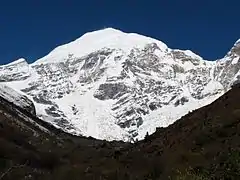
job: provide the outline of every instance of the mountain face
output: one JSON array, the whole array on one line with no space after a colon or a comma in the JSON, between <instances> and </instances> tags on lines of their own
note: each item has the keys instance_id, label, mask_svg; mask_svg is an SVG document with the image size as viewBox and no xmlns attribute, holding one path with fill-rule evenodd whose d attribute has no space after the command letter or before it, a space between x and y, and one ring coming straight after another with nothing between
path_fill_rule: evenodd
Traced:
<instances>
[{"instance_id":1,"label":"mountain face","mask_svg":"<svg viewBox=\"0 0 240 180\"><path fill-rule=\"evenodd\" d=\"M224 58L214 61L206 61L199 56L188 50L177 50L168 48L164 43L151 38L131 33L125 33L114 29L109 28L89 33L68 44L56 48L46 56L29 65L23 58L7 65L0 66L0 82L23 93L35 103L37 116L42 119L67 132L78 135L91 136L99 139L128 141L130 140L143 139L147 133L153 133L156 127L166 127L190 111L210 103L227 91L240 79L240 41L237 41Z\"/></svg>"},{"instance_id":2,"label":"mountain face","mask_svg":"<svg viewBox=\"0 0 240 180\"><path fill-rule=\"evenodd\" d=\"M0 84L0 101L3 102L5 100L9 102L10 103L14 104L14 105L23 109L27 111L34 116L36 116L36 111L34 105L34 103L23 94L24 93L18 92L9 87L5 85Z\"/></svg>"},{"instance_id":3,"label":"mountain face","mask_svg":"<svg viewBox=\"0 0 240 180\"><path fill-rule=\"evenodd\" d=\"M240 97L240 84L238 84L211 104L193 111L166 128L157 128L156 132L148 136L144 140L133 143L126 143L118 141L109 142L90 138L74 136L57 129L27 112L23 107L14 105L8 98L0 96L0 141L1 145L0 152L0 179L9 180L17 179L26 180L50 180L54 179L61 180L73 180L78 179L91 180L95 179L116 180L129 180L136 179L140 180L153 179L191 179L239 179L240 175L240 140L239 142L240 134L240 109L239 105ZM16 94L12 97L16 99L20 96Z\"/></svg>"}]
</instances>

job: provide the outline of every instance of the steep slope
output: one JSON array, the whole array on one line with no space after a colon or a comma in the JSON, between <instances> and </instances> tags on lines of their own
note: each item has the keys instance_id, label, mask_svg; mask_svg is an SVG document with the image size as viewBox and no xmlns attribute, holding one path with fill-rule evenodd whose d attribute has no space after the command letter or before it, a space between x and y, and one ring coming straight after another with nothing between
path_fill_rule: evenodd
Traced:
<instances>
[{"instance_id":1,"label":"steep slope","mask_svg":"<svg viewBox=\"0 0 240 180\"><path fill-rule=\"evenodd\" d=\"M119 147L131 146L130 144L118 142L112 142L110 147L97 152L96 149L105 147L109 142L99 141L99 140L75 137L60 130L39 119L28 110L30 109L34 109L34 106L22 106L26 101L31 102L27 99L23 99L17 105L11 101L11 98L17 99L21 95L16 93L13 98L13 93L9 98L5 93L3 97L0 93L0 170L0 180L25 179L23 180L30 179L38 180L49 179L67 179L65 178L72 179L71 175L64 174L61 178L61 171L67 172L66 166L74 168L74 163L71 162L75 156L70 157L68 156L77 150L81 155L83 162L86 162L90 154L94 159L94 156L99 157L103 156L103 160L105 158L104 154L114 151L114 147ZM4 87L4 91L6 88L10 89L9 87ZM3 91L0 86L0 91ZM51 176L53 172L55 175Z\"/></svg>"},{"instance_id":2,"label":"steep slope","mask_svg":"<svg viewBox=\"0 0 240 180\"><path fill-rule=\"evenodd\" d=\"M240 41L238 40L227 54L224 58L217 61L216 70L217 73L218 71L218 75L216 75L217 80L222 83L225 89L226 89L231 85L235 83L238 83L240 78L240 56Z\"/></svg>"},{"instance_id":3,"label":"steep slope","mask_svg":"<svg viewBox=\"0 0 240 180\"><path fill-rule=\"evenodd\" d=\"M1 98L3 98L9 102L13 103L14 105L26 110L27 111L33 115L36 115L35 108L33 102L26 97L22 92L17 92L11 88L5 85L0 84L0 94Z\"/></svg>"},{"instance_id":4,"label":"steep slope","mask_svg":"<svg viewBox=\"0 0 240 180\"><path fill-rule=\"evenodd\" d=\"M139 142L125 154L124 152L118 161L122 161L125 159L132 159L128 163L124 165L131 174L140 173L143 177L145 173L153 172L150 176L144 176L154 179L170 179L200 179L239 179L240 177L239 165L240 157L240 145L239 141L240 137L239 129L240 125L240 86L239 84L235 86L228 92L211 104L194 111L184 116L173 124L166 128L158 128L154 134L146 137L144 141Z\"/></svg>"},{"instance_id":5,"label":"steep slope","mask_svg":"<svg viewBox=\"0 0 240 180\"><path fill-rule=\"evenodd\" d=\"M60 130L55 128L51 124L47 123L44 121L37 118L36 115L35 107L33 102L20 92L17 92L11 88L5 85L0 85L0 105L1 107L0 111L3 123L7 123L8 122L4 122L7 118L13 124L14 124L19 128L22 130L32 131L35 135L36 138L40 132L40 134L46 134L50 135L55 134L60 134L63 132ZM4 126L2 124L2 128L5 130ZM13 133L10 130L9 133Z\"/></svg>"},{"instance_id":6,"label":"steep slope","mask_svg":"<svg viewBox=\"0 0 240 180\"><path fill-rule=\"evenodd\" d=\"M166 128L158 128L153 135L147 136L145 140L138 142L134 145L125 143L101 141L88 138L75 137L63 133L58 136L48 134L36 127L32 132L34 126L20 123L26 120L18 115L18 113L14 113L16 107L9 108L10 102L0 103L0 176L2 180L17 179L39 179L43 180L58 179L67 179L71 180L76 179L90 179L123 180L137 179L141 180L146 179L232 179L239 179L240 143L239 139L240 137L239 129L240 125L240 85L234 87L228 92L220 98L211 104L190 113ZM29 116L26 110L24 115Z\"/></svg>"},{"instance_id":7,"label":"steep slope","mask_svg":"<svg viewBox=\"0 0 240 180\"><path fill-rule=\"evenodd\" d=\"M3 81L5 82L8 81L24 80L30 76L29 71L29 66L25 59L22 58L6 65L0 66L0 75L1 79L0 82Z\"/></svg>"},{"instance_id":8,"label":"steep slope","mask_svg":"<svg viewBox=\"0 0 240 180\"><path fill-rule=\"evenodd\" d=\"M227 91L233 83L237 81L239 68L238 63L231 65L239 56L237 43L224 59L212 62L204 60L199 56L188 50L175 50L168 48L163 42L147 37L132 33L126 33L110 28L102 30L88 33L73 42L56 48L46 56L29 65L22 59L10 64L1 67L0 81L15 89L22 91L34 102L38 117L68 132L78 135L91 136L99 139L131 141L144 138L147 133L152 134L158 126L166 127L188 112L210 103Z\"/></svg>"}]
</instances>

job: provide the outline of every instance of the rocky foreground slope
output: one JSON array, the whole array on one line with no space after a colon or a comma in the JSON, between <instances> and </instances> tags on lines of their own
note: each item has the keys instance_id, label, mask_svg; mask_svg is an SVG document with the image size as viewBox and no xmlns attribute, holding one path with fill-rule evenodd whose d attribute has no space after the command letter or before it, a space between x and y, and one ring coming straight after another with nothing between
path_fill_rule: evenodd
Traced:
<instances>
[{"instance_id":1,"label":"rocky foreground slope","mask_svg":"<svg viewBox=\"0 0 240 180\"><path fill-rule=\"evenodd\" d=\"M110 142L97 140L90 138L77 137L64 133L42 121L21 107L17 106L11 102L4 98L0 98L0 178L2 180L22 179L47 180L54 179L63 180L67 179L72 180L79 179L90 180L95 179L118 180L129 180L136 179L141 180L152 179L192 179L240 179L240 140L240 104L240 85L234 87L228 92L211 104L190 113L166 128L158 128L153 135L147 136L145 140L132 144L120 142Z\"/></svg>"},{"instance_id":2,"label":"rocky foreground slope","mask_svg":"<svg viewBox=\"0 0 240 180\"><path fill-rule=\"evenodd\" d=\"M38 60L32 64L28 64L26 60L20 59L8 65L0 66L0 82L22 92L30 98L34 103L38 117L67 132L78 135L91 136L99 139L131 141L143 139L147 133L151 134L159 127L166 127L182 116L193 110L210 103L227 91L231 85L239 81L240 75L240 44L238 40L224 58L216 61L206 61L199 56L188 50L181 50L171 49L160 41L140 35L131 33L125 33L114 29L108 28L103 30L87 33L80 38L68 44L56 48L46 56Z\"/></svg>"}]
</instances>

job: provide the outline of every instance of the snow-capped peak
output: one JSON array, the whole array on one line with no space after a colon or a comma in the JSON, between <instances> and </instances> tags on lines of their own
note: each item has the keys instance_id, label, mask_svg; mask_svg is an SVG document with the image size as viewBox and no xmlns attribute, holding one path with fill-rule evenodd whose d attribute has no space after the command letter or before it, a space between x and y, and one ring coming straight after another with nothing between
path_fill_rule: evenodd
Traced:
<instances>
[{"instance_id":1,"label":"snow-capped peak","mask_svg":"<svg viewBox=\"0 0 240 180\"><path fill-rule=\"evenodd\" d=\"M7 66L10 66L18 64L26 63L27 65L27 61L23 58L21 58L5 65L0 66L2 67Z\"/></svg>"},{"instance_id":2,"label":"snow-capped peak","mask_svg":"<svg viewBox=\"0 0 240 180\"><path fill-rule=\"evenodd\" d=\"M143 139L146 133L153 133L156 127L163 127L167 126L189 111L210 103L230 88L232 83L240 81L239 50L239 45L235 45L231 50L231 54L222 61L214 62L206 61L196 54L189 50L182 50L170 49L163 43L155 39L134 33L127 33L111 28L104 29L87 33L74 41L56 48L46 56L31 65L25 64L23 59L17 60L9 66L0 67L0 82L25 93L35 104L37 116L50 123L68 132L108 140L116 140ZM226 59L232 61L231 65Z\"/></svg>"},{"instance_id":3,"label":"snow-capped peak","mask_svg":"<svg viewBox=\"0 0 240 180\"><path fill-rule=\"evenodd\" d=\"M235 43L235 45L239 44L240 43L240 39L238 39Z\"/></svg>"},{"instance_id":4,"label":"snow-capped peak","mask_svg":"<svg viewBox=\"0 0 240 180\"><path fill-rule=\"evenodd\" d=\"M125 34L125 33L117 29L111 28L105 28L103 29L94 31L85 33L81 38L85 38L89 36L99 36L97 37L102 36L106 36L111 35L120 36Z\"/></svg>"},{"instance_id":5,"label":"snow-capped peak","mask_svg":"<svg viewBox=\"0 0 240 180\"><path fill-rule=\"evenodd\" d=\"M7 80L21 80L26 78L30 75L29 72L29 65L25 59L23 58L21 58L8 64L2 65L0 67L0 78L3 78Z\"/></svg>"},{"instance_id":6,"label":"snow-capped peak","mask_svg":"<svg viewBox=\"0 0 240 180\"><path fill-rule=\"evenodd\" d=\"M190 57L194 59L197 59L202 60L204 59L200 56L196 54L190 50L186 50L174 49L173 51L177 52L181 52Z\"/></svg>"},{"instance_id":7,"label":"snow-capped peak","mask_svg":"<svg viewBox=\"0 0 240 180\"><path fill-rule=\"evenodd\" d=\"M134 48L144 48L146 44L152 43L156 43L160 49L164 52L168 49L167 45L162 42L149 37L148 37L134 33L127 33L111 28L107 28L101 30L90 32L85 34L76 40L67 44L60 46L56 48L46 56L36 61L34 64L43 63L52 63L56 62L63 61L71 54L75 57L81 57L90 53L97 51L106 47L114 49L120 49L127 53L131 51Z\"/></svg>"}]
</instances>

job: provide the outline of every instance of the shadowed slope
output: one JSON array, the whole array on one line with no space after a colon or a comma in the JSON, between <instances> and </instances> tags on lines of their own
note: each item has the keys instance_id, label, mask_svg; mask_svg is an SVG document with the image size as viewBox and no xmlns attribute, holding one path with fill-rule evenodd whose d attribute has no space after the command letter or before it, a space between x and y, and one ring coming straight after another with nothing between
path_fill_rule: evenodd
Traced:
<instances>
[{"instance_id":1,"label":"shadowed slope","mask_svg":"<svg viewBox=\"0 0 240 180\"><path fill-rule=\"evenodd\" d=\"M35 128L25 123L21 124L22 120L19 116L13 115L14 109L10 109L8 105L1 102L0 111L0 141L1 146L0 151L0 176L5 172L9 172L1 179L115 179L193 179L238 179L240 174L239 168L240 156L239 150L240 144L240 86L236 85L228 92L216 101L209 105L194 111L183 117L175 123L167 128L159 128L152 136L147 136L145 140L138 142L134 145L120 142L109 142L86 138L76 137L63 133L59 133L58 137L54 133L51 135L40 130L31 130ZM55 131L52 126L51 132Z\"/></svg>"}]
</instances>

